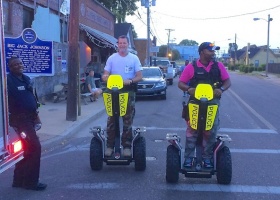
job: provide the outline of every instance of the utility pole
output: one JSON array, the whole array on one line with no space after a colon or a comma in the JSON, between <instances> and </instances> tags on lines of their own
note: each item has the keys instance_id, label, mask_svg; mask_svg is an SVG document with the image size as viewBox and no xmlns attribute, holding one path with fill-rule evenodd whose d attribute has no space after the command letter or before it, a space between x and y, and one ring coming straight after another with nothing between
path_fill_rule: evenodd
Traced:
<instances>
[{"instance_id":1,"label":"utility pole","mask_svg":"<svg viewBox=\"0 0 280 200\"><path fill-rule=\"evenodd\" d=\"M266 65L265 74L267 78L268 76L268 66L269 62L268 64L269 60L269 39L270 25L270 21L271 21L274 19L270 17L270 13L268 16L268 19L267 20L262 18L253 18L254 21L261 20L259 19L266 21L268 23L267 38L267 42L266 57Z\"/></svg>"},{"instance_id":2,"label":"utility pole","mask_svg":"<svg viewBox=\"0 0 280 200\"><path fill-rule=\"evenodd\" d=\"M234 68L236 63L237 58L236 51L237 51L236 38L236 34L235 32L235 36L234 49Z\"/></svg>"},{"instance_id":3,"label":"utility pole","mask_svg":"<svg viewBox=\"0 0 280 200\"><path fill-rule=\"evenodd\" d=\"M166 57L168 57L169 51L169 46L170 36L170 32L175 30L173 29L164 29L168 31L168 39L167 48Z\"/></svg>"},{"instance_id":4,"label":"utility pole","mask_svg":"<svg viewBox=\"0 0 280 200\"><path fill-rule=\"evenodd\" d=\"M147 66L150 66L150 10L148 5L147 10L147 54L146 58L147 56L147 60L146 62Z\"/></svg>"},{"instance_id":5,"label":"utility pole","mask_svg":"<svg viewBox=\"0 0 280 200\"><path fill-rule=\"evenodd\" d=\"M146 65L149 66L150 66L150 0L141 0L141 6L145 6L143 7L147 8L147 45L146 54L147 52L146 59ZM152 0L151 3L152 6L156 6L155 5L156 0Z\"/></svg>"},{"instance_id":6,"label":"utility pole","mask_svg":"<svg viewBox=\"0 0 280 200\"><path fill-rule=\"evenodd\" d=\"M69 48L68 61L69 65L68 76L68 82L67 101L66 120L69 121L76 121L77 119L77 112L78 106L77 106L79 95L78 90L79 60L79 42L78 44L79 36L79 1L70 1L70 16L69 23L70 21L69 28Z\"/></svg>"}]
</instances>

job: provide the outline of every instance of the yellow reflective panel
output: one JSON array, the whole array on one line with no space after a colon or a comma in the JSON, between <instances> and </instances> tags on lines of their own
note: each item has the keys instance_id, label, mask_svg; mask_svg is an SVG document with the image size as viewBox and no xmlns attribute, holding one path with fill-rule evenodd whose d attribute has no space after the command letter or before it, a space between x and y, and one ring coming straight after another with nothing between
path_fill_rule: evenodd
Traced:
<instances>
[{"instance_id":1,"label":"yellow reflective panel","mask_svg":"<svg viewBox=\"0 0 280 200\"><path fill-rule=\"evenodd\" d=\"M190 120L189 122L191 127L195 130L197 130L198 120L199 109L199 105L191 103L188 104L189 108L189 116Z\"/></svg>"},{"instance_id":2,"label":"yellow reflective panel","mask_svg":"<svg viewBox=\"0 0 280 200\"><path fill-rule=\"evenodd\" d=\"M215 119L218 107L218 105L209 105L207 109L207 114L206 121L205 130L207 131L212 129Z\"/></svg>"},{"instance_id":3,"label":"yellow reflective panel","mask_svg":"<svg viewBox=\"0 0 280 200\"><path fill-rule=\"evenodd\" d=\"M124 116L125 115L127 111L128 99L128 93L123 93L119 94L119 100L120 112L120 116Z\"/></svg>"},{"instance_id":4,"label":"yellow reflective panel","mask_svg":"<svg viewBox=\"0 0 280 200\"><path fill-rule=\"evenodd\" d=\"M106 111L109 116L113 116L112 105L112 95L109 93L103 93L103 97L104 103L106 110Z\"/></svg>"}]
</instances>

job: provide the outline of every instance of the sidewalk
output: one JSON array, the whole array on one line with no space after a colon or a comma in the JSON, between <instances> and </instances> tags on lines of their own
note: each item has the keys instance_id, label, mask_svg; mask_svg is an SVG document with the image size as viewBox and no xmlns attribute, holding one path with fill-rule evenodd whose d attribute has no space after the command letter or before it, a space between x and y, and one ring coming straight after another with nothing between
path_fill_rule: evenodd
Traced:
<instances>
[{"instance_id":1,"label":"sidewalk","mask_svg":"<svg viewBox=\"0 0 280 200\"><path fill-rule=\"evenodd\" d=\"M81 103L81 116L78 116L76 121L66 121L66 112L67 102L66 100L62 100L56 103L49 101L45 102L45 105L41 105L39 109L39 113L42 123L42 127L37 133L43 146L49 144L54 141L58 140L68 135L73 133L78 132L81 126L85 126L93 120L99 117L103 112L104 114L105 110L102 94L97 101L91 102L87 99L88 104L86 106L82 100Z\"/></svg>"}]
</instances>

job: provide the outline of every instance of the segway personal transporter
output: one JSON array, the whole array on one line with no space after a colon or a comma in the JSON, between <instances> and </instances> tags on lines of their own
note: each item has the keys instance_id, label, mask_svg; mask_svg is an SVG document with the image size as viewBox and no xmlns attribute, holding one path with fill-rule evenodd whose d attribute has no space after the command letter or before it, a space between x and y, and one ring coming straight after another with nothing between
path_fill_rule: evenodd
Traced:
<instances>
[{"instance_id":1,"label":"segway personal transporter","mask_svg":"<svg viewBox=\"0 0 280 200\"><path fill-rule=\"evenodd\" d=\"M109 157L105 156L106 140L105 132L100 126L91 128L90 132L94 135L93 136L90 146L90 165L93 170L101 170L104 162L108 165L128 165L132 162L136 163L135 164L135 170L140 171L144 171L146 167L146 145L145 138L140 134L146 131L145 127L137 128L133 129L132 149L132 157L125 157L121 154L123 149L121 145L120 128L120 118L126 114L128 101L128 92L122 92L121 90L123 87L123 78L119 75L109 75L107 82L107 90L103 93L103 97L106 110L107 114L114 118L115 140L115 145L113 154Z\"/></svg>"},{"instance_id":2,"label":"segway personal transporter","mask_svg":"<svg viewBox=\"0 0 280 200\"><path fill-rule=\"evenodd\" d=\"M215 173L217 178L217 182L220 184L228 184L231 182L232 174L232 167L231 154L229 148L226 146L226 142L232 141L228 135L222 134L217 134L215 146L213 152L214 152L213 159L213 167L208 168L204 167L202 159L202 153L203 149L202 145L203 137L203 132L211 130L215 119L218 108L217 104L210 103L209 101L212 100L214 95L212 86L209 84L198 84L195 91L195 100L190 100L187 106L188 106L189 121L190 125L194 130L198 131L198 136L196 144L195 153L195 157L193 161L192 167L184 167L183 163L185 158L184 157L184 151L182 146L180 142L180 137L175 133L168 133L166 138L170 144L167 149L166 166L166 181L170 183L174 183L178 182L179 177L179 173L183 173L186 177L203 178L211 178Z\"/></svg>"}]
</instances>

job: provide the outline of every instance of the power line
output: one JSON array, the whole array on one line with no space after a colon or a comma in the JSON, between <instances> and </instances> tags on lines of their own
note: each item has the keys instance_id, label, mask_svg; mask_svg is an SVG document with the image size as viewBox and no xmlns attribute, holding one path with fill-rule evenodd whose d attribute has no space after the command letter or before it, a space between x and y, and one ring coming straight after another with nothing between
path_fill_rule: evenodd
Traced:
<instances>
[{"instance_id":1,"label":"power line","mask_svg":"<svg viewBox=\"0 0 280 200\"><path fill-rule=\"evenodd\" d=\"M274 6L274 7L262 10L248 13L245 13L237 15L227 16L221 17L217 17L201 18L189 18L185 17L173 16L165 13L157 12L159 14L170 17L175 18L183 19L194 20L210 20L225 19L239 17L243 16L250 15L266 11L278 8L279 6L280 8L280 5L276 5L278 6Z\"/></svg>"},{"instance_id":2,"label":"power line","mask_svg":"<svg viewBox=\"0 0 280 200\"><path fill-rule=\"evenodd\" d=\"M154 29L155 35L156 36L158 41L159 41L159 43L163 44L162 40L159 38L154 24L153 19L154 18L150 17L151 19L152 25Z\"/></svg>"}]
</instances>

